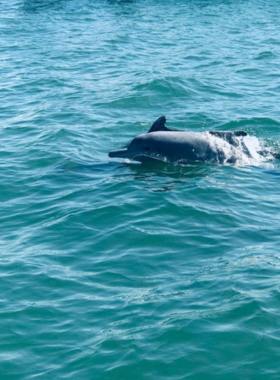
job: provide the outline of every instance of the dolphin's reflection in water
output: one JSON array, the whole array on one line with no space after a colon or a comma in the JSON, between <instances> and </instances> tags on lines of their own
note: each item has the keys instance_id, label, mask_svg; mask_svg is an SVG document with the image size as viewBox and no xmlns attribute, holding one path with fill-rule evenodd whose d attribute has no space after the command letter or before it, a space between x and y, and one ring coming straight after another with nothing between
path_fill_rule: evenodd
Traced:
<instances>
[{"instance_id":1,"label":"dolphin's reflection in water","mask_svg":"<svg viewBox=\"0 0 280 380\"><path fill-rule=\"evenodd\" d=\"M23 0L23 2L22 9L27 12L32 13L38 13L38 12L54 8L55 9L59 9L65 5L70 0ZM109 4L115 5L116 4L123 5L127 4L131 4L135 1L133 0L107 0ZM89 4L92 1L88 1Z\"/></svg>"},{"instance_id":2,"label":"dolphin's reflection in water","mask_svg":"<svg viewBox=\"0 0 280 380\"><path fill-rule=\"evenodd\" d=\"M135 164L127 164L129 170L135 181L142 183L142 187L151 191L156 192L164 192L169 191L181 185L185 185L187 181L194 179L206 177L209 173L209 169L211 172L211 165L203 163L196 163L194 164L181 166L164 163L160 163L146 164L143 163L139 165Z\"/></svg>"},{"instance_id":3,"label":"dolphin's reflection in water","mask_svg":"<svg viewBox=\"0 0 280 380\"><path fill-rule=\"evenodd\" d=\"M55 9L59 9L64 6L64 4L68 2L68 0L24 0L23 3L22 7L23 11L24 11L28 13L36 13L50 9L54 8Z\"/></svg>"},{"instance_id":4,"label":"dolphin's reflection in water","mask_svg":"<svg viewBox=\"0 0 280 380\"><path fill-rule=\"evenodd\" d=\"M132 4L134 1L135 0L107 0L109 4Z\"/></svg>"},{"instance_id":5,"label":"dolphin's reflection in water","mask_svg":"<svg viewBox=\"0 0 280 380\"><path fill-rule=\"evenodd\" d=\"M91 164L87 164L83 162L69 161L58 166L56 169L72 174L75 174L79 176L91 178L91 180L109 184L130 182L132 179L136 186L155 192L163 192L170 191L178 186L186 184L190 180L202 178L210 175L215 171L219 170L217 166L204 163L193 163L190 165L179 166L161 162L151 163L147 164L108 162L97 161Z\"/></svg>"}]
</instances>

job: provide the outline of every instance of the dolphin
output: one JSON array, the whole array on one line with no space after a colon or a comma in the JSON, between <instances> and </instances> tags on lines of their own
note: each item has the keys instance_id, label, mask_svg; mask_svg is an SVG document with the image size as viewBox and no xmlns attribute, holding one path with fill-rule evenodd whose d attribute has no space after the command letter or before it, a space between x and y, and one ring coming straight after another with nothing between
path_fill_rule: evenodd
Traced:
<instances>
[{"instance_id":1,"label":"dolphin","mask_svg":"<svg viewBox=\"0 0 280 380\"><path fill-rule=\"evenodd\" d=\"M192 162L227 163L235 163L237 159L234 148L240 147L243 153L251 157L250 151L243 140L247 133L243 131L218 131L196 132L177 130L172 130L166 127L166 117L162 116L153 123L147 134L142 134L136 137L125 147L121 149L109 152L109 157L114 158L128 158L142 163L153 161L176 162Z\"/></svg>"}]
</instances>

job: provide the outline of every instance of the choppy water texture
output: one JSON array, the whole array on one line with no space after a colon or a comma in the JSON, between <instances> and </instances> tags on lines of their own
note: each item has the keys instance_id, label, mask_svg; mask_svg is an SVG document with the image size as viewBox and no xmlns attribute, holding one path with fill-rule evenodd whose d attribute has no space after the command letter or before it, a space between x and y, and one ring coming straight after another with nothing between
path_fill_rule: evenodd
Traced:
<instances>
[{"instance_id":1,"label":"choppy water texture","mask_svg":"<svg viewBox=\"0 0 280 380\"><path fill-rule=\"evenodd\" d=\"M0 4L0 227L0 379L120 379L193 379L280 379L280 261L279 244L280 224L279 161L255 162L235 166L225 165L197 164L184 167L168 165L146 165L109 159L107 152L122 146L138 134L144 133L158 116L167 115L169 127L196 131L241 129L276 149L280 138L280 42L279 33L280 3L274 0L184 0L133 0L129 1L99 0L2 0Z\"/></svg>"}]
</instances>

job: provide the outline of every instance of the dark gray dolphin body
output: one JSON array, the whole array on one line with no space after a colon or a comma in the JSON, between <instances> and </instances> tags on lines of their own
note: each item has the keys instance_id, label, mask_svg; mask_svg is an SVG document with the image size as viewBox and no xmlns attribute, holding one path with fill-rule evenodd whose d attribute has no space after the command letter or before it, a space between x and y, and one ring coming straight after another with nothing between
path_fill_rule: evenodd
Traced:
<instances>
[{"instance_id":1,"label":"dark gray dolphin body","mask_svg":"<svg viewBox=\"0 0 280 380\"><path fill-rule=\"evenodd\" d=\"M134 138L125 148L109 152L109 157L116 158L127 158L142 162L146 162L151 160L155 160L175 162L181 161L192 162L200 161L201 162L208 162L223 163L225 160L225 153L223 149L219 148L219 144L214 145L211 136L214 136L222 140L231 146L236 147L243 143L241 138L247 135L245 131L223 132L218 131L202 132L192 132L176 130L170 130L165 125L166 119L163 115L151 127L147 134L140 135ZM227 157L227 162L234 163L234 157ZM250 155L248 148L246 154ZM244 143L244 151L246 147Z\"/></svg>"}]
</instances>

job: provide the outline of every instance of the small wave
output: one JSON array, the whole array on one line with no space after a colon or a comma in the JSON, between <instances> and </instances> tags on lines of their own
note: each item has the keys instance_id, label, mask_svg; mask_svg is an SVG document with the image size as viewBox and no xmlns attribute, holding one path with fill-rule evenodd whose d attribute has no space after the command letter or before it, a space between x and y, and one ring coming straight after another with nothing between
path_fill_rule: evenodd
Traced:
<instances>
[{"instance_id":1,"label":"small wave","mask_svg":"<svg viewBox=\"0 0 280 380\"><path fill-rule=\"evenodd\" d=\"M274 52L270 51L264 51L262 52L261 52L257 55L256 55L254 59L256 60L260 60L276 58L277 56Z\"/></svg>"},{"instance_id":2,"label":"small wave","mask_svg":"<svg viewBox=\"0 0 280 380\"><path fill-rule=\"evenodd\" d=\"M154 79L148 82L139 84L133 89L138 92L149 93L155 93L159 95L165 95L182 97L183 96L189 96L196 92L191 90L186 84L180 77L166 77L161 79Z\"/></svg>"},{"instance_id":3,"label":"small wave","mask_svg":"<svg viewBox=\"0 0 280 380\"><path fill-rule=\"evenodd\" d=\"M240 119L233 121L231 121L220 126L219 127L218 129L222 131L223 130L234 130L242 128L255 127L265 126L266 128L271 127L278 127L280 126L280 122L276 120L266 117L255 117L253 118L248 118Z\"/></svg>"}]
</instances>

